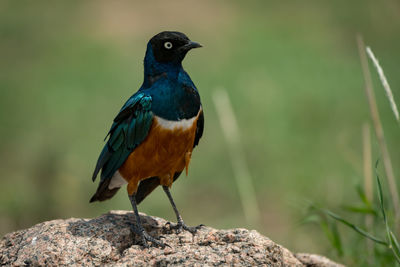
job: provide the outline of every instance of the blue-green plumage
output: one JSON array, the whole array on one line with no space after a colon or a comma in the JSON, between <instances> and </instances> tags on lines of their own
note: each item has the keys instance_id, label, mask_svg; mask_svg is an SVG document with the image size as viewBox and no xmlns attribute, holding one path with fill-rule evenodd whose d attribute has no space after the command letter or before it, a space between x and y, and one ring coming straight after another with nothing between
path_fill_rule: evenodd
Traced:
<instances>
[{"instance_id":1,"label":"blue-green plumage","mask_svg":"<svg viewBox=\"0 0 400 267\"><path fill-rule=\"evenodd\" d=\"M98 189L89 202L106 200L113 197L123 183L128 182L128 195L133 208L136 221L134 232L139 234L144 246L148 246L147 241L165 248L165 244L149 235L143 228L137 207L140 202L158 186L162 184L177 217L177 228L186 230L194 233L198 227L187 227L181 217L172 198L169 187L179 176L184 167L188 167L192 150L198 143L203 133L204 120L199 93L188 75L183 69L181 63L189 49L200 47L199 43L191 42L184 34L177 32L162 32L153 37L148 43L144 63L144 81L138 92L131 96L118 113L106 137L107 141L98 159L92 178L94 181L101 170L101 177ZM127 167L134 171L125 172ZM176 125L180 125L177 130Z\"/></svg>"},{"instance_id":2,"label":"blue-green plumage","mask_svg":"<svg viewBox=\"0 0 400 267\"><path fill-rule=\"evenodd\" d=\"M151 126L153 116L151 110L151 97L143 93L136 93L127 101L115 118L108 135L110 136L100 155L94 172L92 178L94 180L101 168L101 181L111 178L116 171L124 162L129 155L134 149L138 145L144 140Z\"/></svg>"},{"instance_id":3,"label":"blue-green plumage","mask_svg":"<svg viewBox=\"0 0 400 267\"><path fill-rule=\"evenodd\" d=\"M181 62L189 49L199 46L198 44L180 36L173 44L182 46L168 54L163 47L159 47L159 42L153 42L154 38L148 43L144 62L144 82L140 88L123 106L115 118L108 134L109 138L102 151L97 162L92 178L94 181L101 169L101 178L98 190L91 200L92 201L108 199L115 194L116 189L108 189L108 185L114 174L122 165L135 148L145 140L152 124L154 116L173 121L192 118L198 114L201 107L200 97L196 88L189 76L182 67ZM151 180L142 181L137 192L138 196L145 196L156 187L147 188ZM204 121L202 113L196 131L195 146L202 135Z\"/></svg>"},{"instance_id":4,"label":"blue-green plumage","mask_svg":"<svg viewBox=\"0 0 400 267\"><path fill-rule=\"evenodd\" d=\"M199 95L195 86L189 76L183 68L181 62L175 62L161 63L156 61L150 42L147 48L144 64L145 70L145 79L139 91L147 94L151 96L154 104L152 108L154 114L165 119L177 121L178 120L191 118L197 114L201 105Z\"/></svg>"}]
</instances>

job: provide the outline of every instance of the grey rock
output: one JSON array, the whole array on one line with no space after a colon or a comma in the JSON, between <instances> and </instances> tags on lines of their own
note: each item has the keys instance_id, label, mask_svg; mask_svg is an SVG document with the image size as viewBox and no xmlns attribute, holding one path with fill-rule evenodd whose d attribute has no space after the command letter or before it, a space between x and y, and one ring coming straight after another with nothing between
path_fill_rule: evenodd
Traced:
<instances>
[{"instance_id":1,"label":"grey rock","mask_svg":"<svg viewBox=\"0 0 400 267\"><path fill-rule=\"evenodd\" d=\"M150 235L158 237L170 246L163 249L157 247L143 248L140 244L139 238L131 230L130 226L134 219L133 213L125 211L112 211L97 218L91 219L76 219L56 220L44 222L27 229L7 234L0 242L0 265L15 266L98 266L102 265L125 266L234 266L341 266L321 256L305 254L295 254L253 230L241 229L219 230L208 227L203 227L194 235L185 231L178 234L175 230L171 229L164 219L141 214L143 225Z\"/></svg>"}]
</instances>

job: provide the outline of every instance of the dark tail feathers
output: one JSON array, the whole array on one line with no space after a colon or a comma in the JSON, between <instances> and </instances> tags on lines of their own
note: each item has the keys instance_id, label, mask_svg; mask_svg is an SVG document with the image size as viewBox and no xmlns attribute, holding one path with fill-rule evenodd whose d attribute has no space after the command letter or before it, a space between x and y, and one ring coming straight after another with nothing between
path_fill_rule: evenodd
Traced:
<instances>
[{"instance_id":1,"label":"dark tail feathers","mask_svg":"<svg viewBox=\"0 0 400 267\"><path fill-rule=\"evenodd\" d=\"M138 188L135 199L137 204L141 203L156 187L160 185L159 178L157 177L152 177L141 181ZM174 182L180 176L181 172L177 172L174 176Z\"/></svg>"},{"instance_id":2,"label":"dark tail feathers","mask_svg":"<svg viewBox=\"0 0 400 267\"><path fill-rule=\"evenodd\" d=\"M160 182L158 177L152 177L141 181L138 188L135 199L137 204L140 204L154 189L160 185Z\"/></svg>"},{"instance_id":3,"label":"dark tail feathers","mask_svg":"<svg viewBox=\"0 0 400 267\"><path fill-rule=\"evenodd\" d=\"M119 189L120 188L109 189L108 187L111 180L112 179L103 179L105 180L101 181L98 187L96 192L92 197L90 200L90 204L91 203L95 201L103 201L112 198L116 193Z\"/></svg>"},{"instance_id":4,"label":"dark tail feathers","mask_svg":"<svg viewBox=\"0 0 400 267\"><path fill-rule=\"evenodd\" d=\"M138 188L135 199L136 200L136 204L140 204L152 191L160 185L159 177L152 177L141 181ZM103 201L112 198L120 188L108 189L109 182L110 184L111 179L106 179L103 181L101 181L97 190L90 200L90 203L96 201ZM181 172L177 172L179 173L175 173L174 182L180 176Z\"/></svg>"}]
</instances>

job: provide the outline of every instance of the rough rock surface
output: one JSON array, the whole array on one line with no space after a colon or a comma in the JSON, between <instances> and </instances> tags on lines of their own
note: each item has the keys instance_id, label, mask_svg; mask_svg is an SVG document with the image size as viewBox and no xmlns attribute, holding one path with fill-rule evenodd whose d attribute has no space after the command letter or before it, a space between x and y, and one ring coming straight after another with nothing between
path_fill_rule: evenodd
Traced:
<instances>
[{"instance_id":1,"label":"rough rock surface","mask_svg":"<svg viewBox=\"0 0 400 267\"><path fill-rule=\"evenodd\" d=\"M134 221L133 213L125 211L113 211L94 219L78 219L56 220L40 223L28 229L22 230L8 234L0 241L0 265L23 266L60 266L73 265L95 266L104 265L127 266L212 266L218 265L245 266L342 266L320 256L305 254L293 254L288 250L256 232L243 229L219 230L208 227L202 227L194 236L190 233L185 231L178 234L170 228L166 220L141 214L143 225L150 235L159 238L171 246L164 249L153 247L146 249L141 246L138 238L130 229L130 223Z\"/></svg>"}]
</instances>

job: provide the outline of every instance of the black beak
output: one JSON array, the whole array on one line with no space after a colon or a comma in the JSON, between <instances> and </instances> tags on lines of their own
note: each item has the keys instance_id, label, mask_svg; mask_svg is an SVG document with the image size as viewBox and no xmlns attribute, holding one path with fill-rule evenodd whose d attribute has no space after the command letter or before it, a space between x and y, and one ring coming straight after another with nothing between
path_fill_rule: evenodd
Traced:
<instances>
[{"instance_id":1,"label":"black beak","mask_svg":"<svg viewBox=\"0 0 400 267\"><path fill-rule=\"evenodd\" d=\"M183 50L188 51L194 48L198 48L202 47L202 45L196 42L190 41L190 42L183 46L182 48Z\"/></svg>"},{"instance_id":2,"label":"black beak","mask_svg":"<svg viewBox=\"0 0 400 267\"><path fill-rule=\"evenodd\" d=\"M190 49L194 48L198 48L202 47L202 45L196 42L190 41L189 44L187 44L190 48Z\"/></svg>"}]
</instances>

